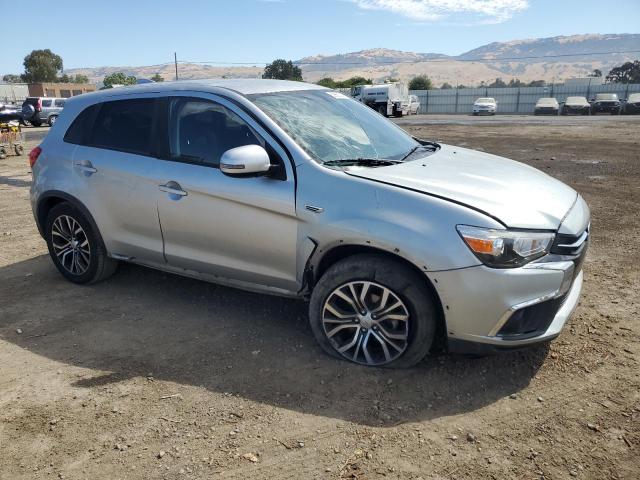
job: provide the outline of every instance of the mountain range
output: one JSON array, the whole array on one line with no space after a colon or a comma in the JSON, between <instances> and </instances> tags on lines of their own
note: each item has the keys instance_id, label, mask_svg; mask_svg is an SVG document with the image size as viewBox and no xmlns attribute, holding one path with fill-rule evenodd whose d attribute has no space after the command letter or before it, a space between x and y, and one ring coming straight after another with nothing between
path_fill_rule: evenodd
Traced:
<instances>
[{"instance_id":1,"label":"mountain range","mask_svg":"<svg viewBox=\"0 0 640 480\"><path fill-rule=\"evenodd\" d=\"M584 77L597 68L606 74L612 67L640 58L640 34L586 34L580 35L496 42L481 46L457 56L451 56L435 53L419 53L377 48L344 54L308 56L294 62L301 67L305 81L315 82L324 77L331 77L339 81L354 76L362 76L377 81L393 78L408 79L421 74L429 76L437 87L444 82L452 84L476 85L482 81L490 82L499 77L506 81L515 78L525 81L542 80L559 82L569 78ZM236 78L259 78L263 70L263 66L223 66L179 63L179 78L188 79L221 77ZM140 67L109 67L68 69L65 74L86 74L92 82L100 83L105 75L119 71L141 78L148 78L158 73L168 80L174 79L174 64ZM629 53L608 53L633 51Z\"/></svg>"}]
</instances>

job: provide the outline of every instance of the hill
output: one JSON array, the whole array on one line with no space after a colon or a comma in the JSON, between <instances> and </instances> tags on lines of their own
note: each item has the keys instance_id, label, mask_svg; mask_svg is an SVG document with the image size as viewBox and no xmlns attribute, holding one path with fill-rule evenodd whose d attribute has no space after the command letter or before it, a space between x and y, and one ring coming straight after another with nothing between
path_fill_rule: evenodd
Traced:
<instances>
[{"instance_id":1,"label":"hill","mask_svg":"<svg viewBox=\"0 0 640 480\"><path fill-rule=\"evenodd\" d=\"M597 68L606 73L613 67L627 61L640 58L640 34L587 34L581 35L497 42L481 46L457 56L451 56L435 53L419 53L377 48L335 55L317 55L305 57L295 62L302 68L305 80L313 82L328 76L340 80L355 76L363 76L378 81L393 78L409 79L417 75L425 74L432 78L436 86L442 83L476 85L481 81L490 82L499 76L507 81L514 77L526 81L541 79L558 82L568 78L585 76ZM220 77L236 78L259 77L263 67L232 67L183 63L179 67L180 78L190 79ZM110 67L71 69L65 72L71 74L82 73L98 84L109 73L120 71L142 78L148 78L158 73L168 80L174 79L174 66L169 64L143 67ZM638 53L608 53L634 50Z\"/></svg>"}]
</instances>

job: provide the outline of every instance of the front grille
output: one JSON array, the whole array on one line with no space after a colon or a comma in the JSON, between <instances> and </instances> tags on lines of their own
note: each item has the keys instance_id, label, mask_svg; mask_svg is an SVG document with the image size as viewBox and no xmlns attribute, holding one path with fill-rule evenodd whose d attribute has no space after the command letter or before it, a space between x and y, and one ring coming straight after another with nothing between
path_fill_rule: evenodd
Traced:
<instances>
[{"instance_id":1,"label":"front grille","mask_svg":"<svg viewBox=\"0 0 640 480\"><path fill-rule=\"evenodd\" d=\"M563 234L557 234L549 253L561 255L572 255L570 256L580 255L587 245L589 240L590 232L590 224L586 229L577 235Z\"/></svg>"}]
</instances>

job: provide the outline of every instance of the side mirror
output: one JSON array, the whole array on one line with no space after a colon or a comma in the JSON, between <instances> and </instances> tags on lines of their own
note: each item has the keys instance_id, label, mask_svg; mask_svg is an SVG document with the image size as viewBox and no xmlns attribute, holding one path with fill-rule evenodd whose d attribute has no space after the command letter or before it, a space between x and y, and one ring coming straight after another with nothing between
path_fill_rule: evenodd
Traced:
<instances>
[{"instance_id":1,"label":"side mirror","mask_svg":"<svg viewBox=\"0 0 640 480\"><path fill-rule=\"evenodd\" d=\"M225 174L233 176L255 175L267 173L271 166L269 155L263 147L258 145L245 145L228 150L223 153L220 162L220 170Z\"/></svg>"}]
</instances>

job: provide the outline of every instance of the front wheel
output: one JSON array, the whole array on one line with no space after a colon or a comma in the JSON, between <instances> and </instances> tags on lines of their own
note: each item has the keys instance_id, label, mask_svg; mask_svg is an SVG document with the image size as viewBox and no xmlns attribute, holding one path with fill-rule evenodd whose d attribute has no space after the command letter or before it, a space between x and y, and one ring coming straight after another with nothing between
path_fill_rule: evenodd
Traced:
<instances>
[{"instance_id":1,"label":"front wheel","mask_svg":"<svg viewBox=\"0 0 640 480\"><path fill-rule=\"evenodd\" d=\"M387 115L387 107L384 105L380 105L378 108L378 113L386 117Z\"/></svg>"},{"instance_id":2,"label":"front wheel","mask_svg":"<svg viewBox=\"0 0 640 480\"><path fill-rule=\"evenodd\" d=\"M53 115L49 117L47 122L50 127L52 127L56 121L57 120L57 116L55 115Z\"/></svg>"},{"instance_id":3,"label":"front wheel","mask_svg":"<svg viewBox=\"0 0 640 480\"><path fill-rule=\"evenodd\" d=\"M412 366L424 358L433 343L436 329L437 315L434 301L425 279L401 262L379 255L361 254L349 257L331 266L322 277L312 293L310 305L310 324L315 337L322 348L332 356L368 366L381 366L399 368Z\"/></svg>"},{"instance_id":4,"label":"front wheel","mask_svg":"<svg viewBox=\"0 0 640 480\"><path fill-rule=\"evenodd\" d=\"M65 201L52 208L47 217L45 229L45 233L48 249L53 262L62 275L69 281L79 284L90 284L106 279L115 272L118 262L108 256L102 240L83 213Z\"/></svg>"}]
</instances>

